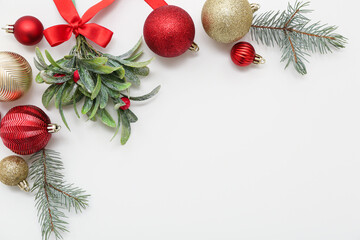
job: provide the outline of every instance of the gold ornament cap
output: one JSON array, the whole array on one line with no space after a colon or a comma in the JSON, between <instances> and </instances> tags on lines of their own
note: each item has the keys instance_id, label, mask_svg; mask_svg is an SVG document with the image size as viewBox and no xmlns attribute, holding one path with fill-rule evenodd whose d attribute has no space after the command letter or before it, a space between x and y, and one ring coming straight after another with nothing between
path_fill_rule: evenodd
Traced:
<instances>
[{"instance_id":1,"label":"gold ornament cap","mask_svg":"<svg viewBox=\"0 0 360 240\"><path fill-rule=\"evenodd\" d=\"M28 165L24 159L20 157L16 156L11 156L4 158L0 163L0 181L4 184L10 186L14 186L18 185L21 189L27 192L30 190L27 182L26 179L28 177L29 169Z\"/></svg>"},{"instance_id":2,"label":"gold ornament cap","mask_svg":"<svg viewBox=\"0 0 360 240\"><path fill-rule=\"evenodd\" d=\"M213 39L221 43L231 43L235 42L239 40L249 32L253 19L253 13L259 9L259 4L251 4L246 0L207 0L204 5L202 11L202 23L205 30L208 35Z\"/></svg>"}]
</instances>

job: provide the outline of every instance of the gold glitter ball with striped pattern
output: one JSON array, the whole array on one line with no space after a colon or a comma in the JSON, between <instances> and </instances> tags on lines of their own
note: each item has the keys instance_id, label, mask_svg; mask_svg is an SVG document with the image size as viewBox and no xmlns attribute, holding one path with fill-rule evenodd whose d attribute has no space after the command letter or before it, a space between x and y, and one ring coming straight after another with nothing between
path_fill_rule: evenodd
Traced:
<instances>
[{"instance_id":1,"label":"gold glitter ball with striped pattern","mask_svg":"<svg viewBox=\"0 0 360 240\"><path fill-rule=\"evenodd\" d=\"M32 71L31 67L24 57L18 54L10 52L0 52L0 102L6 102L13 101L18 99L29 90L32 80Z\"/></svg>"}]
</instances>

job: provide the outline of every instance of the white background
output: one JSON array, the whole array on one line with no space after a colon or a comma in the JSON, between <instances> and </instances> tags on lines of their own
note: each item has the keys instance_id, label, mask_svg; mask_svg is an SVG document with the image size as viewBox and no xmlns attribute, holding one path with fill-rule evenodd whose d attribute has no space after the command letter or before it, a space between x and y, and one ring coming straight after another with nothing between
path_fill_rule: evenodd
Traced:
<instances>
[{"instance_id":1,"label":"white background","mask_svg":"<svg viewBox=\"0 0 360 240\"><path fill-rule=\"evenodd\" d=\"M360 240L360 224L360 113L359 48L360 38L357 19L359 8L356 0L336 1L313 0L310 7L315 10L311 18L339 26L338 32L349 38L348 48L328 55L313 55L308 66L308 75L302 77L291 67L284 71L279 49L253 43L258 53L267 58L267 64L241 69L232 64L228 53L233 45L221 45L208 38L201 25L201 11L204 1L168 0L169 4L177 5L187 10L196 24L196 41L202 50L197 54L189 52L176 59L157 58L151 65L151 75L143 80L142 88L133 91L133 96L146 93L161 83L162 89L158 96L145 104L133 104L132 109L139 117L139 122L134 124L131 138L126 146L121 146L119 137L110 143L113 131L97 123L77 119L71 107L65 110L72 132L64 128L52 138L47 147L61 152L66 169L65 174L68 181L84 188L92 195L89 209L80 215L70 214L69 223L70 233L64 234L65 240L97 240L101 239L148 240ZM0 185L0 240L40 240L41 233L36 214L33 194L26 194L15 188ZM143 23L152 9L142 0L119 0L92 20L115 31L113 40L105 51L119 55L131 48L142 34ZM0 0L0 25L15 22L20 16L31 15L38 17L46 28L63 22L52 1ZM41 106L41 95L47 86L34 83L30 91L22 99L12 103L1 103L0 110L3 116L12 106L27 104ZM34 48L22 46L10 35L0 32L0 51L14 51L26 57L33 67ZM55 58L65 56L75 42L73 37L69 42L52 49L44 39L39 46L42 50L49 49ZM261 11L286 9L288 1L260 1ZM78 0L77 5L81 15L97 0ZM54 123L62 123L57 110L52 106L47 112ZM0 143L0 159L13 154ZM155 56L144 44L144 60ZM244 40L252 41L247 35Z\"/></svg>"}]
</instances>

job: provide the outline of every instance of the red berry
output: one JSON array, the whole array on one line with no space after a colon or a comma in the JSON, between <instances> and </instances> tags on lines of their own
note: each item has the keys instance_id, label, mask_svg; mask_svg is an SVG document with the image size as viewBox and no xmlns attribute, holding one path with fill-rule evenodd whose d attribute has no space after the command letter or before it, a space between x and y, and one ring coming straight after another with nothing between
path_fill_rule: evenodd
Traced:
<instances>
[{"instance_id":1,"label":"red berry","mask_svg":"<svg viewBox=\"0 0 360 240\"><path fill-rule=\"evenodd\" d=\"M76 84L80 79L79 73L77 69L73 74L73 79Z\"/></svg>"},{"instance_id":2,"label":"red berry","mask_svg":"<svg viewBox=\"0 0 360 240\"><path fill-rule=\"evenodd\" d=\"M121 107L120 108L120 109L125 110L129 109L129 108L131 104L129 98L124 97L120 99L127 105L125 105Z\"/></svg>"},{"instance_id":3,"label":"red berry","mask_svg":"<svg viewBox=\"0 0 360 240\"><path fill-rule=\"evenodd\" d=\"M59 74L57 73L52 76L57 77L63 77L67 75L63 74Z\"/></svg>"}]
</instances>

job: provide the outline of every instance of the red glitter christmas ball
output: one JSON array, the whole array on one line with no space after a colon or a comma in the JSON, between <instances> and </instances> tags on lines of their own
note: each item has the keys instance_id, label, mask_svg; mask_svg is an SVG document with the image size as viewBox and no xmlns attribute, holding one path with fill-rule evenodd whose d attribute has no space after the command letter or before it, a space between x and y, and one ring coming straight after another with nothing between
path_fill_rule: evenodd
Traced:
<instances>
[{"instance_id":1,"label":"red glitter christmas ball","mask_svg":"<svg viewBox=\"0 0 360 240\"><path fill-rule=\"evenodd\" d=\"M144 29L144 38L146 43L153 52L164 57L176 57L181 55L187 51L192 46L195 35L195 25L190 15L184 10L176 6L167 5L155 9L148 17L145 22Z\"/></svg>"},{"instance_id":2,"label":"red glitter christmas ball","mask_svg":"<svg viewBox=\"0 0 360 240\"><path fill-rule=\"evenodd\" d=\"M5 146L17 154L24 155L32 154L41 150L46 147L51 137L51 132L57 132L60 127L54 124L51 124L49 117L39 108L31 105L25 106L18 106L11 109L3 118L0 125L0 136Z\"/></svg>"},{"instance_id":3,"label":"red glitter christmas ball","mask_svg":"<svg viewBox=\"0 0 360 240\"><path fill-rule=\"evenodd\" d=\"M24 16L17 20L15 24L13 26L13 32L16 39L22 44L30 46L34 45L38 43L42 40L44 28L42 24L37 18L30 16Z\"/></svg>"}]
</instances>

